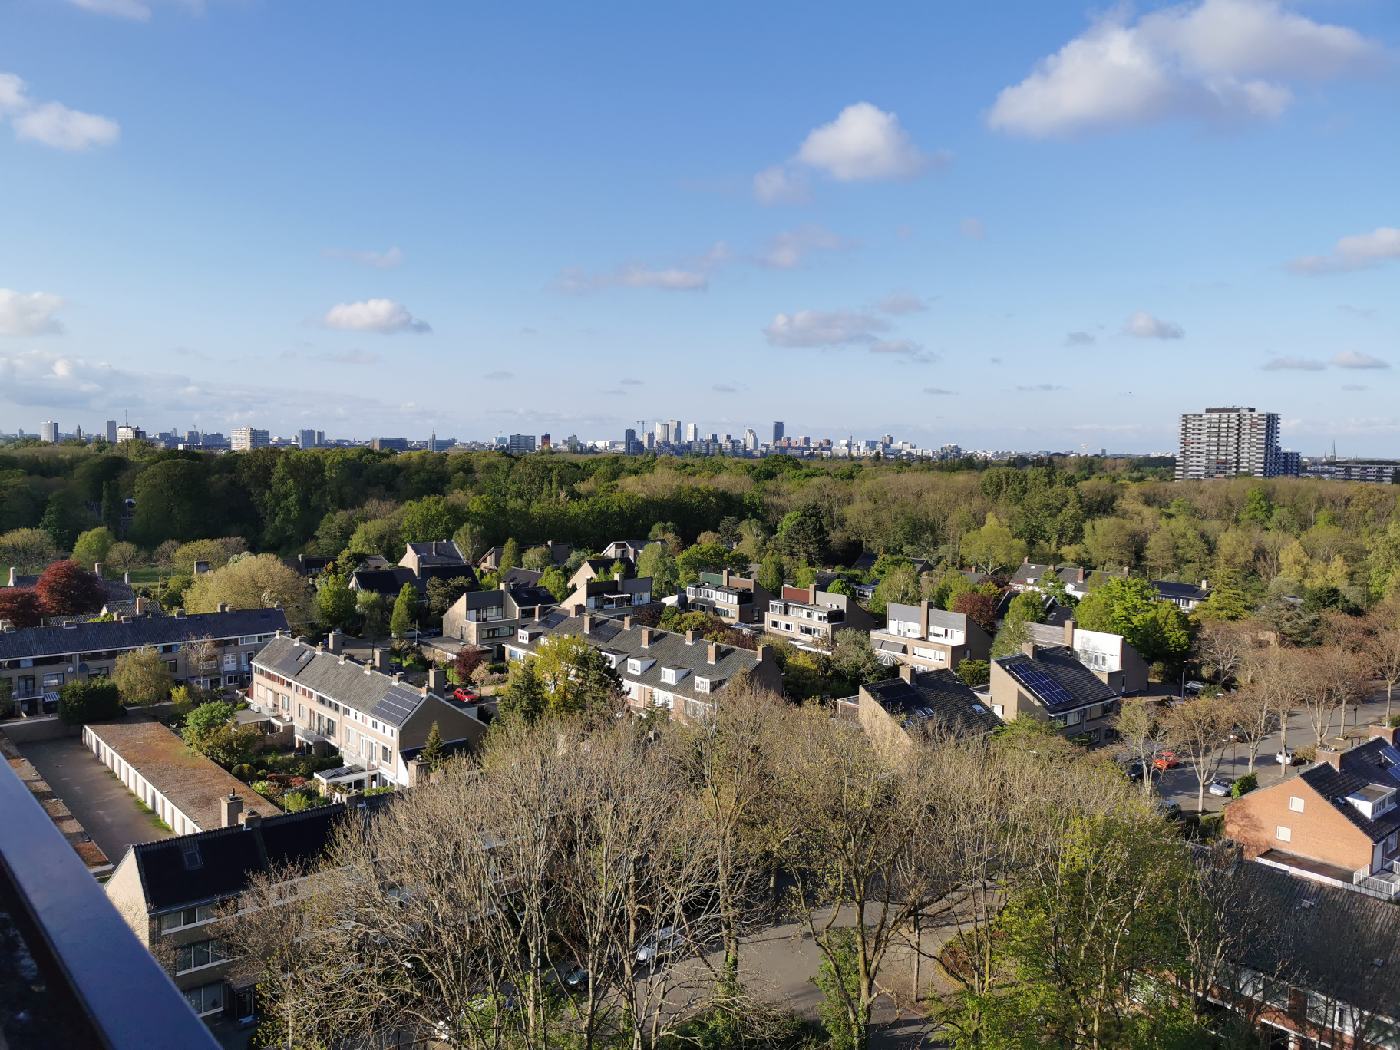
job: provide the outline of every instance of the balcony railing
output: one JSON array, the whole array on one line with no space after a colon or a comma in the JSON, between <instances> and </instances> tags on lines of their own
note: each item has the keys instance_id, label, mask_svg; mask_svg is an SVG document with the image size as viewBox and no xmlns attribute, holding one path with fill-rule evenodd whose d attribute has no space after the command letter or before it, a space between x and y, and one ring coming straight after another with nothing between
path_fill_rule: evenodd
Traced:
<instances>
[{"instance_id":1,"label":"balcony railing","mask_svg":"<svg viewBox=\"0 0 1400 1050\"><path fill-rule=\"evenodd\" d=\"M42 1018L46 1027L26 1043L23 1033L9 1044L18 1050L46 1046L89 1046L120 1050L214 1050L219 1046L167 975L129 929L49 817L8 765L0 763L0 906L0 926L13 927L19 937L0 940L0 974L11 965L26 973L36 969L40 978L24 982L31 987L23 1004L0 1003L0 1015L20 1004L29 1019ZM15 1029L6 1024L8 1038Z\"/></svg>"}]
</instances>

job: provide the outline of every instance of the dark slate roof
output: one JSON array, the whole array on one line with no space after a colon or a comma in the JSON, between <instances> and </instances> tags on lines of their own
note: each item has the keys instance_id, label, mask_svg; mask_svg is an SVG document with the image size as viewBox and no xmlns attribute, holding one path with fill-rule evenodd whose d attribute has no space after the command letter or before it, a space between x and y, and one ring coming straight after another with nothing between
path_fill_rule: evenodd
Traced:
<instances>
[{"instance_id":1,"label":"dark slate roof","mask_svg":"<svg viewBox=\"0 0 1400 1050\"><path fill-rule=\"evenodd\" d=\"M560 635L580 636L596 648L616 658L616 668L622 679L688 698L708 699L708 695L695 693L694 682L696 675L710 679L712 692L741 673L752 670L760 663L756 651L718 644L715 665L708 662L709 643L698 636L689 644L684 635L651 628L649 645L644 648L641 643L644 627L625 626L622 620L594 614L589 617L571 616L556 610L535 623L523 624L532 637L528 645L513 639L506 644L533 652L544 637ZM629 658L645 658L656 662L640 674L628 673L626 663ZM661 672L666 667L690 671L676 684L662 683ZM583 622L585 618L590 620L590 631L584 635Z\"/></svg>"},{"instance_id":2,"label":"dark slate roof","mask_svg":"<svg viewBox=\"0 0 1400 1050\"><path fill-rule=\"evenodd\" d=\"M274 638L255 658L255 664L277 673L341 704L399 728L427 698L415 688L405 685L392 677L353 660L322 651L291 638Z\"/></svg>"},{"instance_id":3,"label":"dark slate roof","mask_svg":"<svg viewBox=\"0 0 1400 1050\"><path fill-rule=\"evenodd\" d=\"M1092 704L1105 702L1119 696L1115 691L1101 681L1080 662L1071 648L1063 646L1037 648L1035 659L1019 653L996 661L1025 691L1052 713Z\"/></svg>"},{"instance_id":4,"label":"dark slate roof","mask_svg":"<svg viewBox=\"0 0 1400 1050\"><path fill-rule=\"evenodd\" d=\"M1177 599L1203 601L1209 596L1209 592L1194 584L1154 580L1152 584L1161 598L1170 600Z\"/></svg>"},{"instance_id":5,"label":"dark slate roof","mask_svg":"<svg viewBox=\"0 0 1400 1050\"><path fill-rule=\"evenodd\" d=\"M405 583L417 585L418 579L409 568L396 566L382 569L366 568L357 569L352 575L351 582L355 589L390 596L397 596Z\"/></svg>"},{"instance_id":6,"label":"dark slate roof","mask_svg":"<svg viewBox=\"0 0 1400 1050\"><path fill-rule=\"evenodd\" d=\"M1053 565L1025 562L1016 568L1010 580L1012 584L1028 585L1034 580L1038 580L1047 574L1055 571Z\"/></svg>"},{"instance_id":7,"label":"dark slate roof","mask_svg":"<svg viewBox=\"0 0 1400 1050\"><path fill-rule=\"evenodd\" d=\"M133 588L123 580L118 580L101 577L100 582L103 589L106 603L114 604L119 603L128 603L134 601L135 596ZM40 577L36 575L16 575L15 580L15 588L32 588L36 586Z\"/></svg>"},{"instance_id":8,"label":"dark slate roof","mask_svg":"<svg viewBox=\"0 0 1400 1050\"><path fill-rule=\"evenodd\" d=\"M1237 899L1249 903L1224 911L1226 921L1239 924L1237 935L1244 945L1242 958L1232 960L1258 972L1277 976L1296 988L1305 989L1359 1009L1368 1014L1400 1018L1400 907L1356 891L1297 877L1264 864L1243 863L1238 875L1247 881Z\"/></svg>"},{"instance_id":9,"label":"dark slate roof","mask_svg":"<svg viewBox=\"0 0 1400 1050\"><path fill-rule=\"evenodd\" d=\"M207 638L220 639L269 634L289 628L282 609L251 609L177 616L152 616L123 621L94 621L58 627L39 627L0 633L0 661L137 648L198 641Z\"/></svg>"},{"instance_id":10,"label":"dark slate roof","mask_svg":"<svg viewBox=\"0 0 1400 1050\"><path fill-rule=\"evenodd\" d=\"M518 567L514 567L499 575L499 582L505 583L509 585L521 585L531 587L537 586L543 575L542 571L530 570Z\"/></svg>"},{"instance_id":11,"label":"dark slate roof","mask_svg":"<svg viewBox=\"0 0 1400 1050\"><path fill-rule=\"evenodd\" d=\"M945 669L914 675L911 683L900 677L861 687L907 729L922 723L932 723L959 735L979 735L997 729L1003 723L954 672Z\"/></svg>"},{"instance_id":12,"label":"dark slate roof","mask_svg":"<svg viewBox=\"0 0 1400 1050\"><path fill-rule=\"evenodd\" d=\"M1337 810L1374 842L1383 839L1400 828L1400 805L1375 819L1368 818L1345 797L1372 784L1387 789L1400 789L1400 768L1387 762L1384 751L1389 747L1384 739L1377 738L1343 753L1340 759L1340 769L1335 769L1328 763L1322 761L1299 775Z\"/></svg>"},{"instance_id":13,"label":"dark slate roof","mask_svg":"<svg viewBox=\"0 0 1400 1050\"><path fill-rule=\"evenodd\" d=\"M419 560L420 566L435 565L464 565L464 558L454 542L450 540L441 540L406 544L408 549L413 552Z\"/></svg>"},{"instance_id":14,"label":"dark slate roof","mask_svg":"<svg viewBox=\"0 0 1400 1050\"><path fill-rule=\"evenodd\" d=\"M149 910L155 912L224 899L245 890L253 874L296 864L314 864L326 851L338 823L346 816L347 808L343 803L265 818L254 827L223 828L131 846ZM364 813L385 804L391 795L366 799Z\"/></svg>"}]
</instances>

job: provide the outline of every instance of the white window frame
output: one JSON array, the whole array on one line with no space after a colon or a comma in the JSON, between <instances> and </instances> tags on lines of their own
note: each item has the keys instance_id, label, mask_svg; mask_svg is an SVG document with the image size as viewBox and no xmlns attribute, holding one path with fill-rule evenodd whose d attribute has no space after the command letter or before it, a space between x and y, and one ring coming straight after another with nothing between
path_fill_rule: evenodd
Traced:
<instances>
[{"instance_id":1,"label":"white window frame","mask_svg":"<svg viewBox=\"0 0 1400 1050\"><path fill-rule=\"evenodd\" d=\"M1278 841L1285 842L1291 842L1291 827L1281 825L1276 827L1275 837Z\"/></svg>"},{"instance_id":2,"label":"white window frame","mask_svg":"<svg viewBox=\"0 0 1400 1050\"><path fill-rule=\"evenodd\" d=\"M1290 796L1288 804L1290 812L1303 813L1305 804L1303 798L1296 796Z\"/></svg>"}]
</instances>

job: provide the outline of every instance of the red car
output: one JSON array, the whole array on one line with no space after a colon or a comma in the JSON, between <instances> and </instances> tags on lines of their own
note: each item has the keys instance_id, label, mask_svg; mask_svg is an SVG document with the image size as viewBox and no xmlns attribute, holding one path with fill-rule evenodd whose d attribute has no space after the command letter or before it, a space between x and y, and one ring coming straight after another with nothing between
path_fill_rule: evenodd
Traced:
<instances>
[{"instance_id":1,"label":"red car","mask_svg":"<svg viewBox=\"0 0 1400 1050\"><path fill-rule=\"evenodd\" d=\"M1158 753L1153 759L1152 764L1154 770L1161 771L1172 769L1179 765L1179 760L1175 753L1169 750Z\"/></svg>"},{"instance_id":2,"label":"red car","mask_svg":"<svg viewBox=\"0 0 1400 1050\"><path fill-rule=\"evenodd\" d=\"M456 687L453 692L453 697L461 702L467 703L474 702L478 699L478 695L462 687Z\"/></svg>"}]
</instances>

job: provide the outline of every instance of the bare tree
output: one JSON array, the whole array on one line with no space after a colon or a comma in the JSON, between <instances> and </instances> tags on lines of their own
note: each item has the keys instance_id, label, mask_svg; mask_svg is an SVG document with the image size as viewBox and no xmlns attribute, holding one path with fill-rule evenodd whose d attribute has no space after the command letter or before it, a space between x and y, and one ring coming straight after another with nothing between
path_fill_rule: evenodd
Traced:
<instances>
[{"instance_id":1,"label":"bare tree","mask_svg":"<svg viewBox=\"0 0 1400 1050\"><path fill-rule=\"evenodd\" d=\"M1119 753L1139 763L1142 772L1141 789L1144 796L1150 794L1153 769L1152 759L1157 752L1161 742L1161 729L1156 702L1149 700L1124 700L1114 723L1119 735Z\"/></svg>"},{"instance_id":2,"label":"bare tree","mask_svg":"<svg viewBox=\"0 0 1400 1050\"><path fill-rule=\"evenodd\" d=\"M1170 710L1163 723L1167 740L1177 754L1187 761L1198 782L1198 812L1204 812L1204 798L1206 787L1218 772L1223 755L1223 744L1231 726L1231 706L1216 698L1202 698L1183 702Z\"/></svg>"},{"instance_id":3,"label":"bare tree","mask_svg":"<svg viewBox=\"0 0 1400 1050\"><path fill-rule=\"evenodd\" d=\"M1394 687L1400 683L1400 624L1389 622L1379 628L1369 641L1366 651L1366 656L1371 672L1385 685L1386 693L1385 719L1388 723L1392 716L1392 700Z\"/></svg>"},{"instance_id":4,"label":"bare tree","mask_svg":"<svg viewBox=\"0 0 1400 1050\"><path fill-rule=\"evenodd\" d=\"M1266 689L1259 684L1253 683L1241 688L1232 699L1231 706L1234 733L1245 746L1248 758L1248 773L1254 773L1258 754L1264 740L1279 726L1279 716Z\"/></svg>"},{"instance_id":5,"label":"bare tree","mask_svg":"<svg viewBox=\"0 0 1400 1050\"><path fill-rule=\"evenodd\" d=\"M1246 623L1210 620L1204 623L1196 638L1195 647L1202 670L1210 678L1222 686L1235 678L1253 645L1250 626Z\"/></svg>"}]
</instances>

